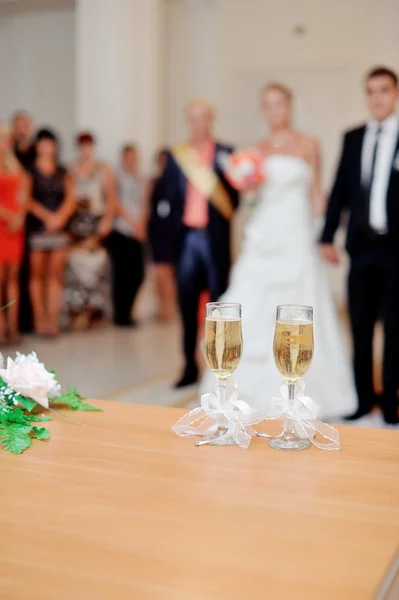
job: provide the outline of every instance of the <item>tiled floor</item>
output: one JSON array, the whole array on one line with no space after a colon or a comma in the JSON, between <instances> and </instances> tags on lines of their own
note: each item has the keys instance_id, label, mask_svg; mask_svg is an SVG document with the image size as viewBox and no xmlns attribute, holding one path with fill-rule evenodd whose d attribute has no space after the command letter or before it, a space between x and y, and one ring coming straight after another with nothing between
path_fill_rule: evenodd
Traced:
<instances>
[{"instance_id":1,"label":"tiled floor","mask_svg":"<svg viewBox=\"0 0 399 600\"><path fill-rule=\"evenodd\" d=\"M117 401L167 405L183 405L191 400L196 389L190 388L178 393L171 389L171 384L177 376L180 363L179 346L179 327L177 321L164 324L147 321L135 330L128 330L111 327L95 331L65 334L54 341L32 335L26 336L18 348L7 348L7 353L13 354L17 350L24 353L34 350L49 369L55 369L62 384L76 387L85 397L112 399Z\"/></svg>"}]
</instances>

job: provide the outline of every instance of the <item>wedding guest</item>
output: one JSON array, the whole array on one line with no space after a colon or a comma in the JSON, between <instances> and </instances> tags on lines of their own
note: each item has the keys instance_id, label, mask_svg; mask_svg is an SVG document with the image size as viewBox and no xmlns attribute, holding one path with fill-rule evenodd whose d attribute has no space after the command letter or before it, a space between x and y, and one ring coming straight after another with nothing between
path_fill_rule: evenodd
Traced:
<instances>
[{"instance_id":1,"label":"wedding guest","mask_svg":"<svg viewBox=\"0 0 399 600\"><path fill-rule=\"evenodd\" d=\"M49 129L40 129L35 138L35 160L30 169L32 180L32 196L28 205L29 212L27 222L30 251L30 292L33 310L35 333L53 336L59 334L59 323L67 248L69 240L66 230L67 223L74 211L76 203L72 181L58 159L59 144L57 136Z\"/></svg>"},{"instance_id":2,"label":"wedding guest","mask_svg":"<svg viewBox=\"0 0 399 600\"><path fill-rule=\"evenodd\" d=\"M12 121L13 135L14 153L23 168L27 170L33 165L35 157L35 147L33 137L33 123L29 114L24 111L18 111L13 116Z\"/></svg>"},{"instance_id":3,"label":"wedding guest","mask_svg":"<svg viewBox=\"0 0 399 600\"><path fill-rule=\"evenodd\" d=\"M168 230L166 226L167 222L171 215L170 205L166 197L165 181L163 175L166 163L167 153L167 149L162 149L157 153L156 160L156 167L157 171L154 179L150 184L148 192L148 233L151 252L154 265L153 269L159 309L158 316L160 320L167 320L172 316L175 311L176 301L176 280L173 254L170 250L170 241L168 238Z\"/></svg>"},{"instance_id":4,"label":"wedding guest","mask_svg":"<svg viewBox=\"0 0 399 600\"><path fill-rule=\"evenodd\" d=\"M33 164L35 156L35 150L33 140L33 124L30 115L24 111L17 111L12 118L12 135L14 154L23 168L28 171ZM25 231L24 248L22 262L20 268L20 295L19 326L21 331L28 333L32 331L33 327L32 307L30 299L29 288L29 267L30 261L29 248L26 229Z\"/></svg>"},{"instance_id":5,"label":"wedding guest","mask_svg":"<svg viewBox=\"0 0 399 600\"><path fill-rule=\"evenodd\" d=\"M96 157L95 137L89 132L81 132L76 139L78 159L72 168L72 176L75 183L78 204L76 212L70 222L69 230L72 237L72 247L69 254L66 276L65 301L70 323L73 329L85 329L102 324L109 316L111 311L110 290L110 273L108 256L103 243L111 231L116 205L116 184L114 175L110 167Z\"/></svg>"},{"instance_id":6,"label":"wedding guest","mask_svg":"<svg viewBox=\"0 0 399 600\"><path fill-rule=\"evenodd\" d=\"M205 98L192 99L187 105L186 114L189 131L188 141L174 147L167 155L164 176L165 196L170 206L170 218L165 225L169 242L168 252L172 253L177 263L177 277L180 309L183 326L183 344L185 363L182 375L175 385L181 387L192 384L198 380L198 367L196 359L197 334L198 330L197 319L200 296L203 289L209 289L211 300L217 300L227 287L230 264L230 221L238 204L238 194L226 179L218 159L219 153L232 152L231 148L216 141L213 132L215 113L211 104Z\"/></svg>"},{"instance_id":7,"label":"wedding guest","mask_svg":"<svg viewBox=\"0 0 399 600\"><path fill-rule=\"evenodd\" d=\"M18 342L19 277L19 271L24 249L24 224L27 200L30 193L30 180L19 164L12 150L11 128L6 123L0 123L0 308L8 303L13 302L6 310L0 312L0 345L8 342L14 344Z\"/></svg>"},{"instance_id":8,"label":"wedding guest","mask_svg":"<svg viewBox=\"0 0 399 600\"><path fill-rule=\"evenodd\" d=\"M113 230L106 243L110 253L112 268L112 287L114 322L117 326L126 327L136 326L136 322L132 317L132 312L135 300L144 278L143 242L144 238L143 204L143 182L139 173L139 159L136 147L132 145L125 145L121 153L121 166L117 174L118 194L117 216L114 221Z\"/></svg>"},{"instance_id":9,"label":"wedding guest","mask_svg":"<svg viewBox=\"0 0 399 600\"><path fill-rule=\"evenodd\" d=\"M334 238L344 210L349 211L349 218L346 247L351 259L349 278L349 308L354 346L354 370L359 403L358 410L347 418L353 421L367 415L375 404L380 403L386 423L397 424L399 355L397 349L397 341L399 336L399 115L395 112L399 94L397 74L387 67L377 67L366 75L365 89L371 118L366 124L345 134L342 153L330 199L322 239L322 252L326 260L333 263L339 263L339 255L334 245ZM376 321L381 317L384 324L383 394L380 401L376 396L373 384L373 338Z\"/></svg>"}]
</instances>

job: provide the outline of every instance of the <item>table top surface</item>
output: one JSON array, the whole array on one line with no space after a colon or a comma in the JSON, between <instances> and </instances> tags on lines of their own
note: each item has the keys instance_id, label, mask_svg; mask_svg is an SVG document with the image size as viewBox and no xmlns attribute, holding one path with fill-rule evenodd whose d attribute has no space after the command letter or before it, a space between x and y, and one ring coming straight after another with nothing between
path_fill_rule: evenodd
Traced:
<instances>
[{"instance_id":1,"label":"table top surface","mask_svg":"<svg viewBox=\"0 0 399 600\"><path fill-rule=\"evenodd\" d=\"M336 453L313 448L300 452L273 451L264 439L255 438L247 451L237 447L194 447L194 438L179 438L169 429L184 411L178 409L98 402L104 413L71 413L89 425L84 428L58 417L50 425L52 437L49 442L34 441L33 448L17 457L0 450L1 485L0 502L0 596L2 600L109 600L217 600L269 598L273 600L372 600L392 561L399 541L399 432L393 431L340 427L342 450Z\"/></svg>"}]
</instances>

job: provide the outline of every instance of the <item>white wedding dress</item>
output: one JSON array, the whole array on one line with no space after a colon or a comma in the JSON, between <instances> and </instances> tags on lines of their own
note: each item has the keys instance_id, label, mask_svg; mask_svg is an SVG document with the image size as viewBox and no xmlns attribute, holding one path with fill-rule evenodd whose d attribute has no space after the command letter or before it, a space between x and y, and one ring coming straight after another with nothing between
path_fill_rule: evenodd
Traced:
<instances>
[{"instance_id":1,"label":"white wedding dress","mask_svg":"<svg viewBox=\"0 0 399 600\"><path fill-rule=\"evenodd\" d=\"M232 271L230 287L220 300L241 303L244 349L242 361L234 375L237 379L240 398L246 401L253 407L265 407L270 397L279 396L279 388L283 379L277 370L273 357L273 342L276 308L280 304L303 304L314 306L314 330L315 350L312 365L304 377L306 393L321 406L320 418L331 419L356 411L357 403L347 342L342 333L327 276L319 254L313 231L311 205L309 194L311 179L311 166L300 157L285 155L272 155L264 159L266 182L260 189L259 201L246 228L241 253ZM215 377L207 370L201 385L201 392L213 390L215 384Z\"/></svg>"}]
</instances>

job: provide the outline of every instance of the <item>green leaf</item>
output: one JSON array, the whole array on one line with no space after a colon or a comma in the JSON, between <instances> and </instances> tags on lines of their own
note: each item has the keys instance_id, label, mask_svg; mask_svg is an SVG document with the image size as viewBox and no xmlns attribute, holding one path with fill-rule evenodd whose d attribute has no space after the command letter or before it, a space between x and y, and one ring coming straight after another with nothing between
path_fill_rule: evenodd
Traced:
<instances>
[{"instance_id":1,"label":"green leaf","mask_svg":"<svg viewBox=\"0 0 399 600\"><path fill-rule=\"evenodd\" d=\"M26 433L17 429L9 428L11 427L0 426L0 444L3 445L4 449L9 452L15 454L20 454L26 449L32 446L32 441L29 435Z\"/></svg>"},{"instance_id":2,"label":"green leaf","mask_svg":"<svg viewBox=\"0 0 399 600\"><path fill-rule=\"evenodd\" d=\"M9 415L9 413L1 411L0 414L0 424L6 425L6 427L9 423L8 413Z\"/></svg>"},{"instance_id":3,"label":"green leaf","mask_svg":"<svg viewBox=\"0 0 399 600\"><path fill-rule=\"evenodd\" d=\"M21 406L22 406L29 412L31 412L37 405L36 401L21 396L17 396L16 398Z\"/></svg>"},{"instance_id":4,"label":"green leaf","mask_svg":"<svg viewBox=\"0 0 399 600\"><path fill-rule=\"evenodd\" d=\"M50 437L50 432L45 428L44 427L40 428L34 426L33 429L33 433L31 435L32 438L36 438L40 440L48 440Z\"/></svg>"},{"instance_id":5,"label":"green leaf","mask_svg":"<svg viewBox=\"0 0 399 600\"><path fill-rule=\"evenodd\" d=\"M68 388L67 392L60 396L52 400L52 404L61 404L68 405L70 410L95 411L102 412L102 409L100 409L84 402L83 401L78 391L74 388Z\"/></svg>"},{"instance_id":6,"label":"green leaf","mask_svg":"<svg viewBox=\"0 0 399 600\"><path fill-rule=\"evenodd\" d=\"M29 424L27 424L13 423L9 425L9 428L13 430L17 430L21 432L28 433L32 430L32 426Z\"/></svg>"},{"instance_id":7,"label":"green leaf","mask_svg":"<svg viewBox=\"0 0 399 600\"><path fill-rule=\"evenodd\" d=\"M79 406L74 410L87 411L103 412L101 411L103 410L99 408L89 404L85 402L80 402Z\"/></svg>"},{"instance_id":8,"label":"green leaf","mask_svg":"<svg viewBox=\"0 0 399 600\"><path fill-rule=\"evenodd\" d=\"M26 424L27 418L23 412L20 408L13 408L8 414L8 418L9 422L19 423L24 424Z\"/></svg>"},{"instance_id":9,"label":"green leaf","mask_svg":"<svg viewBox=\"0 0 399 600\"><path fill-rule=\"evenodd\" d=\"M9 407L7 411L0 411L0 421L3 425L8 426L13 423L18 424L25 426L30 426L29 422L21 409Z\"/></svg>"},{"instance_id":10,"label":"green leaf","mask_svg":"<svg viewBox=\"0 0 399 600\"><path fill-rule=\"evenodd\" d=\"M51 421L52 419L52 417L44 415L42 416L28 415L25 417L28 421L37 422L42 422Z\"/></svg>"},{"instance_id":11,"label":"green leaf","mask_svg":"<svg viewBox=\"0 0 399 600\"><path fill-rule=\"evenodd\" d=\"M63 394L56 398L52 399L52 403L57 404L67 404L69 405L77 402L81 400L81 397L79 393L75 388L69 387L67 391Z\"/></svg>"}]
</instances>

